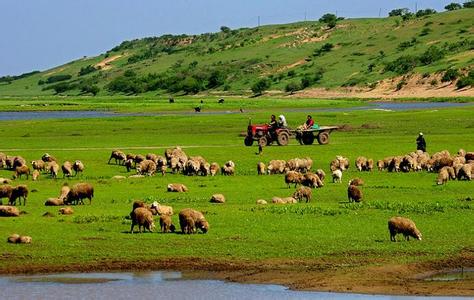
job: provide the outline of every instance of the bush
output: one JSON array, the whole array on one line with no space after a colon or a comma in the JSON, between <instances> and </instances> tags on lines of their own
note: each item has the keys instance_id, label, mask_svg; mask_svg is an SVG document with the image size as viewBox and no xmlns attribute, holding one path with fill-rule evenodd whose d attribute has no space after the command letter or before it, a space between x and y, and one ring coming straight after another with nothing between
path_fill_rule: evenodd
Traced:
<instances>
[{"instance_id":1,"label":"bush","mask_svg":"<svg viewBox=\"0 0 474 300\"><path fill-rule=\"evenodd\" d=\"M291 82L287 84L285 88L285 91L290 93L291 94L292 94L297 91L302 89L301 85L296 82Z\"/></svg>"},{"instance_id":2,"label":"bush","mask_svg":"<svg viewBox=\"0 0 474 300\"><path fill-rule=\"evenodd\" d=\"M417 66L418 60L415 56L407 55L406 56L402 56L391 62L387 63L386 62L385 70L388 71L394 72L398 74L403 74L407 73L411 71Z\"/></svg>"},{"instance_id":3,"label":"bush","mask_svg":"<svg viewBox=\"0 0 474 300\"><path fill-rule=\"evenodd\" d=\"M221 26L220 28L221 32L226 33L230 33L231 31L231 29L229 27L225 26Z\"/></svg>"},{"instance_id":4,"label":"bush","mask_svg":"<svg viewBox=\"0 0 474 300\"><path fill-rule=\"evenodd\" d=\"M443 58L444 58L444 52L436 46L433 45L428 48L420 57L420 62L424 65L428 65Z\"/></svg>"},{"instance_id":5,"label":"bush","mask_svg":"<svg viewBox=\"0 0 474 300\"><path fill-rule=\"evenodd\" d=\"M72 78L72 76L68 74L64 74L62 75L55 75L51 76L46 79L45 83L49 84L62 81L68 80Z\"/></svg>"},{"instance_id":6,"label":"bush","mask_svg":"<svg viewBox=\"0 0 474 300\"><path fill-rule=\"evenodd\" d=\"M331 51L334 47L334 45L330 43L325 43L325 44L321 46L321 48L315 50L313 54L313 56L319 56L323 55L323 54Z\"/></svg>"},{"instance_id":7,"label":"bush","mask_svg":"<svg viewBox=\"0 0 474 300\"><path fill-rule=\"evenodd\" d=\"M397 83L396 87L396 91L398 91L402 89L407 83L405 80L401 80L401 81Z\"/></svg>"},{"instance_id":8,"label":"bush","mask_svg":"<svg viewBox=\"0 0 474 300\"><path fill-rule=\"evenodd\" d=\"M97 70L96 69L94 66L91 65L87 65L89 66L83 67L81 68L78 74L79 76L83 76L85 75L93 72Z\"/></svg>"},{"instance_id":9,"label":"bush","mask_svg":"<svg viewBox=\"0 0 474 300\"><path fill-rule=\"evenodd\" d=\"M441 80L443 82L448 82L453 81L457 79L459 75L459 73L457 69L450 69L446 70Z\"/></svg>"},{"instance_id":10,"label":"bush","mask_svg":"<svg viewBox=\"0 0 474 300\"><path fill-rule=\"evenodd\" d=\"M388 13L389 17L400 16L402 16L408 13L409 13L409 12L408 8L401 8L397 9L394 9Z\"/></svg>"},{"instance_id":11,"label":"bush","mask_svg":"<svg viewBox=\"0 0 474 300\"><path fill-rule=\"evenodd\" d=\"M470 0L472 1L468 1L464 3L463 2L463 7L466 8L474 8L474 1Z\"/></svg>"},{"instance_id":12,"label":"bush","mask_svg":"<svg viewBox=\"0 0 474 300\"><path fill-rule=\"evenodd\" d=\"M324 23L329 23L335 21L337 21L337 16L333 14L329 13L325 14L319 19L319 22Z\"/></svg>"},{"instance_id":13,"label":"bush","mask_svg":"<svg viewBox=\"0 0 474 300\"><path fill-rule=\"evenodd\" d=\"M56 95L57 94L63 93L73 88L73 87L69 85L69 84L65 82L60 82L62 83L58 83L50 87L55 91Z\"/></svg>"},{"instance_id":14,"label":"bush","mask_svg":"<svg viewBox=\"0 0 474 300\"><path fill-rule=\"evenodd\" d=\"M400 43L397 47L397 48L399 51L403 51L408 48L411 47L412 47L417 44L417 40L414 36L410 41L405 41Z\"/></svg>"},{"instance_id":15,"label":"bush","mask_svg":"<svg viewBox=\"0 0 474 300\"><path fill-rule=\"evenodd\" d=\"M449 4L444 7L447 11L451 11L460 9L463 7L458 3L451 3Z\"/></svg>"},{"instance_id":16,"label":"bush","mask_svg":"<svg viewBox=\"0 0 474 300\"><path fill-rule=\"evenodd\" d=\"M457 82L456 85L458 89L460 89L469 86L474 87L474 70L471 70L466 76L462 76Z\"/></svg>"},{"instance_id":17,"label":"bush","mask_svg":"<svg viewBox=\"0 0 474 300\"><path fill-rule=\"evenodd\" d=\"M428 8L429 9L421 10L417 11L416 13L416 17L420 17L429 15L436 14L437 12L436 10Z\"/></svg>"},{"instance_id":18,"label":"bush","mask_svg":"<svg viewBox=\"0 0 474 300\"><path fill-rule=\"evenodd\" d=\"M424 27L419 35L421 36L425 36L429 34L431 31L432 33L432 29L428 27L425 27L425 29Z\"/></svg>"},{"instance_id":19,"label":"bush","mask_svg":"<svg viewBox=\"0 0 474 300\"><path fill-rule=\"evenodd\" d=\"M252 92L256 95L260 95L271 86L271 85L270 81L266 78L262 78L253 84L251 88Z\"/></svg>"},{"instance_id":20,"label":"bush","mask_svg":"<svg viewBox=\"0 0 474 300\"><path fill-rule=\"evenodd\" d=\"M293 70L290 70L287 74L287 76L291 78L295 76L296 74L297 73Z\"/></svg>"},{"instance_id":21,"label":"bush","mask_svg":"<svg viewBox=\"0 0 474 300\"><path fill-rule=\"evenodd\" d=\"M81 88L81 92L87 94L87 93L91 93L94 97L95 96L99 93L100 89L98 86L94 85L83 85Z\"/></svg>"}]
</instances>

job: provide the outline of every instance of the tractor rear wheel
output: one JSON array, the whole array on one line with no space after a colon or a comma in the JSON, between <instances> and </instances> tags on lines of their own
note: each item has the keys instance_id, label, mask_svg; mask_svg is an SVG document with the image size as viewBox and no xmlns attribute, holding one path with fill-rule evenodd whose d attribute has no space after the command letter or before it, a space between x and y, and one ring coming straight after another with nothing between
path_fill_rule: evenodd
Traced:
<instances>
[{"instance_id":1,"label":"tractor rear wheel","mask_svg":"<svg viewBox=\"0 0 474 300\"><path fill-rule=\"evenodd\" d=\"M268 142L267 138L265 137L261 137L258 142L259 145L263 147L267 146Z\"/></svg>"},{"instance_id":2,"label":"tractor rear wheel","mask_svg":"<svg viewBox=\"0 0 474 300\"><path fill-rule=\"evenodd\" d=\"M322 132L318 135L317 139L319 144L324 145L329 143L329 134L326 132Z\"/></svg>"},{"instance_id":3,"label":"tractor rear wheel","mask_svg":"<svg viewBox=\"0 0 474 300\"><path fill-rule=\"evenodd\" d=\"M312 145L314 141L314 136L312 132L306 132L308 133L303 133L302 140L304 145Z\"/></svg>"},{"instance_id":4,"label":"tractor rear wheel","mask_svg":"<svg viewBox=\"0 0 474 300\"><path fill-rule=\"evenodd\" d=\"M254 141L252 137L248 136L246 136L244 140L245 147L246 146L252 146Z\"/></svg>"},{"instance_id":5,"label":"tractor rear wheel","mask_svg":"<svg viewBox=\"0 0 474 300\"><path fill-rule=\"evenodd\" d=\"M277 141L278 145L283 146L287 145L289 140L289 135L288 133L283 131L284 132L280 132L277 137Z\"/></svg>"}]
</instances>

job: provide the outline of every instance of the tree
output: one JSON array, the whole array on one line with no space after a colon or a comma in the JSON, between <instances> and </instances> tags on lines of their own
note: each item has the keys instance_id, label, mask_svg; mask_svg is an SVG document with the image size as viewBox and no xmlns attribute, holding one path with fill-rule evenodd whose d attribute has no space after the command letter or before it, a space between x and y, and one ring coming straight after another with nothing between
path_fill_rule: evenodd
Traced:
<instances>
[{"instance_id":1,"label":"tree","mask_svg":"<svg viewBox=\"0 0 474 300\"><path fill-rule=\"evenodd\" d=\"M409 12L408 8L401 8L397 9L394 9L388 13L389 17L400 16L402 16L409 13Z\"/></svg>"},{"instance_id":2,"label":"tree","mask_svg":"<svg viewBox=\"0 0 474 300\"><path fill-rule=\"evenodd\" d=\"M270 81L266 78L262 78L253 84L251 88L252 92L256 95L260 95L271 86L271 85Z\"/></svg>"},{"instance_id":3,"label":"tree","mask_svg":"<svg viewBox=\"0 0 474 300\"><path fill-rule=\"evenodd\" d=\"M95 96L99 93L100 89L99 87L95 85L90 85L86 84L81 87L81 92L87 94L87 93L91 93L94 97Z\"/></svg>"},{"instance_id":4,"label":"tree","mask_svg":"<svg viewBox=\"0 0 474 300\"><path fill-rule=\"evenodd\" d=\"M466 8L474 8L474 1L472 0L470 1L466 1L468 2L463 3L463 7Z\"/></svg>"},{"instance_id":5,"label":"tree","mask_svg":"<svg viewBox=\"0 0 474 300\"><path fill-rule=\"evenodd\" d=\"M230 33L231 29L229 27L225 26L221 26L220 28L221 32L226 33Z\"/></svg>"},{"instance_id":6,"label":"tree","mask_svg":"<svg viewBox=\"0 0 474 300\"><path fill-rule=\"evenodd\" d=\"M416 13L416 17L420 17L429 15L436 14L437 12L437 11L433 9L428 8L426 9L417 11Z\"/></svg>"},{"instance_id":7,"label":"tree","mask_svg":"<svg viewBox=\"0 0 474 300\"><path fill-rule=\"evenodd\" d=\"M328 13L326 14L324 14L319 20L319 22L327 24L329 28L331 28L335 27L338 19L336 15Z\"/></svg>"},{"instance_id":8,"label":"tree","mask_svg":"<svg viewBox=\"0 0 474 300\"><path fill-rule=\"evenodd\" d=\"M201 85L200 85L199 81L192 77L186 77L182 83L182 89L185 93L190 94L188 93L194 94L198 93L201 89Z\"/></svg>"},{"instance_id":9,"label":"tree","mask_svg":"<svg viewBox=\"0 0 474 300\"><path fill-rule=\"evenodd\" d=\"M448 11L452 11L457 10L462 8L461 4L457 3L451 3L447 5L444 8Z\"/></svg>"},{"instance_id":10,"label":"tree","mask_svg":"<svg viewBox=\"0 0 474 300\"><path fill-rule=\"evenodd\" d=\"M287 84L285 88L285 91L290 93L291 94L292 94L297 91L301 89L301 85L296 82L291 82Z\"/></svg>"}]
</instances>

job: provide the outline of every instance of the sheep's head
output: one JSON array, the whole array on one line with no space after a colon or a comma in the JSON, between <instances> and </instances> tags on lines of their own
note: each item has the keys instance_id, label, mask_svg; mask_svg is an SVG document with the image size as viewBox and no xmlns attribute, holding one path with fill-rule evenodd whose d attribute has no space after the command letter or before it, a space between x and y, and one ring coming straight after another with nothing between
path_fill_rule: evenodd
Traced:
<instances>
[{"instance_id":1,"label":"sheep's head","mask_svg":"<svg viewBox=\"0 0 474 300\"><path fill-rule=\"evenodd\" d=\"M416 228L414 228L413 233L413 237L421 241L422 239L422 235L420 231Z\"/></svg>"},{"instance_id":2,"label":"sheep's head","mask_svg":"<svg viewBox=\"0 0 474 300\"><path fill-rule=\"evenodd\" d=\"M209 229L209 224L206 220L202 220L198 222L197 226L203 233L207 233Z\"/></svg>"}]
</instances>

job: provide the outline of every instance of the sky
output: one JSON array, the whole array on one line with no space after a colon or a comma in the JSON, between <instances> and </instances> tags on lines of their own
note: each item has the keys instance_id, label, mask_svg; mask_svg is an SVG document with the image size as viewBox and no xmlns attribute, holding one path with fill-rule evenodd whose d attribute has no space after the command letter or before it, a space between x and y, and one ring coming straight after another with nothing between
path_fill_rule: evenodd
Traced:
<instances>
[{"instance_id":1,"label":"sky","mask_svg":"<svg viewBox=\"0 0 474 300\"><path fill-rule=\"evenodd\" d=\"M225 25L231 28L250 27L257 27L259 15L261 25L285 23L306 20L316 20L325 13L329 12L345 17L371 17L386 16L391 9L406 7L412 10L418 9L431 8L441 11L450 0L284 0L236 0L232 1L220 0L0 0L0 76L9 75L17 75L35 70L45 70L85 56L94 56L103 53L124 41L144 37L166 34L194 34L219 31L220 27Z\"/></svg>"}]
</instances>

